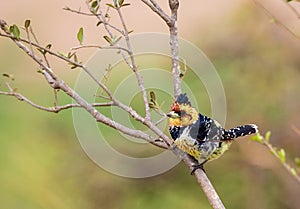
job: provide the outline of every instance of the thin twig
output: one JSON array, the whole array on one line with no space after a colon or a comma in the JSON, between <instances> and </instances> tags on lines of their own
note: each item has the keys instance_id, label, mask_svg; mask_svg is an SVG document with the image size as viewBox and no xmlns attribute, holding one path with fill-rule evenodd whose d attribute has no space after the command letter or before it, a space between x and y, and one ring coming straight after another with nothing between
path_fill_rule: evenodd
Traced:
<instances>
[{"instance_id":1,"label":"thin twig","mask_svg":"<svg viewBox=\"0 0 300 209\"><path fill-rule=\"evenodd\" d=\"M0 91L0 95L2 95L11 96L16 98L20 101L23 101L27 103L33 107L44 111L56 113L60 112L60 111L72 108L83 107L78 104L68 104L60 106L56 105L53 107L47 107L40 105L37 104L32 101L20 93L14 92L6 92ZM112 102L108 102L104 103L92 103L91 106L96 107L101 107L112 106L115 104Z\"/></svg>"},{"instance_id":2,"label":"thin twig","mask_svg":"<svg viewBox=\"0 0 300 209\"><path fill-rule=\"evenodd\" d=\"M297 174L293 174L291 170L292 170L291 166L290 165L286 163L282 163L283 167L288 171L288 173L292 174L292 175L300 184L300 176L296 173ZM274 155L279 161L281 160L278 154L277 155L277 151L273 148L271 144L267 142L264 143L268 148Z\"/></svg>"},{"instance_id":3,"label":"thin twig","mask_svg":"<svg viewBox=\"0 0 300 209\"><path fill-rule=\"evenodd\" d=\"M144 139L150 143L163 148L168 148L168 145L166 143L156 140L157 138L144 133L143 131L131 129L123 125L116 122L100 113L98 110L86 101L76 92L62 80L49 68L45 65L41 59L40 59L34 54L20 41L10 36L5 37L9 38L21 49L34 61L39 65L49 84L52 88L56 89L60 89L66 93L69 96L74 99L77 103L94 117L97 121L102 123L115 129L120 131L125 134L138 138ZM134 119L138 120L143 123L145 122L144 118L139 115L136 111L120 102L116 100L113 100L114 104L115 105L123 109L129 113ZM6 22L0 19L0 26L3 31L4 29ZM159 130L162 136L167 137ZM81 68L86 68L82 64ZM87 69L86 73L91 73ZM104 86L105 90L108 87ZM14 91L11 88L10 91Z\"/></svg>"},{"instance_id":4,"label":"thin twig","mask_svg":"<svg viewBox=\"0 0 300 209\"><path fill-rule=\"evenodd\" d=\"M129 111L132 113L136 113L132 115L133 117L143 123L145 122L143 121L150 121L151 114L150 113L150 109L148 103L147 93L144 86L143 82L142 77L138 71L137 66L135 62L134 54L133 54L130 42L129 36L129 32L127 28L123 17L119 7L116 7L117 11L123 26L124 32L122 32L122 33L125 38L126 43L127 47L127 53L129 54L130 60L130 64L129 62L124 54L122 52L121 54L125 62L128 64L135 74L137 78L139 86L141 90L145 108L146 115L145 118L140 118L142 117L138 116L136 112L132 110L132 109L120 104L122 106L119 106L125 110L125 111ZM95 15L99 20L103 22L105 29L111 38L114 36L108 27L108 23L103 15L100 5L100 1L98 0L97 0L99 8L99 15ZM90 6L88 2L86 2L90 10L91 10ZM112 95L109 94L110 97L113 98ZM115 101L115 103L119 104L119 103ZM115 47L119 47L118 45Z\"/></svg>"},{"instance_id":5,"label":"thin twig","mask_svg":"<svg viewBox=\"0 0 300 209\"><path fill-rule=\"evenodd\" d=\"M300 177L299 175L294 168L287 163L285 157L285 151L282 149L281 149L278 151L276 147L273 147L273 146L269 141L270 134L266 134L266 136L264 137L259 134L255 136L254 135L253 139L261 144L265 145L269 150L279 161L288 172L289 173L300 183ZM281 153L281 157L280 155Z\"/></svg>"},{"instance_id":6,"label":"thin twig","mask_svg":"<svg viewBox=\"0 0 300 209\"><path fill-rule=\"evenodd\" d=\"M100 0L97 0L97 1L99 8L99 14L93 13L89 3L90 2L86 1L87 6L93 15L94 14L97 18L97 19L103 23L104 27L104 28L108 34L110 38L113 38L113 34L110 29L111 28L112 28L117 31L123 36L124 36L124 32L118 28L112 25L108 22L103 14L102 10L100 6ZM121 55L126 64L131 68L133 68L128 60L126 55L121 51ZM117 46L119 46L118 42L116 45Z\"/></svg>"},{"instance_id":7,"label":"thin twig","mask_svg":"<svg viewBox=\"0 0 300 209\"><path fill-rule=\"evenodd\" d=\"M91 45L83 45L72 47L71 50L76 50L84 48L94 48L103 49L107 49L114 50L112 49L122 50L128 53L129 53L129 50L123 47L117 46L111 46L103 47L98 45L94 45L90 44Z\"/></svg>"},{"instance_id":8,"label":"thin twig","mask_svg":"<svg viewBox=\"0 0 300 209\"><path fill-rule=\"evenodd\" d=\"M150 117L151 117L149 104L147 94L142 77L138 70L134 56L129 36L129 32L126 25L125 21L122 14L121 9L122 8L118 7L116 9L122 24L124 31L124 35L128 51L129 51L129 55L132 66L132 69L135 74L136 78L138 82L139 87L141 90L143 100L146 114L145 119L146 121L150 121L151 120Z\"/></svg>"},{"instance_id":9,"label":"thin twig","mask_svg":"<svg viewBox=\"0 0 300 209\"><path fill-rule=\"evenodd\" d=\"M156 126L158 125L166 119L167 119L167 116L165 114L163 117L153 124Z\"/></svg>"},{"instance_id":10,"label":"thin twig","mask_svg":"<svg viewBox=\"0 0 300 209\"><path fill-rule=\"evenodd\" d=\"M106 86L99 81L87 68L86 66L80 63L74 61L52 50L48 48L42 46L38 44L32 42L31 44L36 47L56 57L69 63L73 64L73 65L83 69L108 95L111 98L113 98L113 95ZM19 41L24 42L29 44L29 41L25 39L19 38L19 40L17 45L22 48L27 48L23 45L21 45L21 43ZM0 36L7 37L11 39L15 42L17 41L12 35L8 34L0 34ZM35 61L40 61L33 53L33 57L38 60ZM50 69L48 66L46 67Z\"/></svg>"},{"instance_id":11,"label":"thin twig","mask_svg":"<svg viewBox=\"0 0 300 209\"><path fill-rule=\"evenodd\" d=\"M140 0L144 3L157 14L166 22L169 28L170 34L170 42L172 61L172 71L173 83L174 93L175 99L181 92L181 86L180 71L178 45L178 34L177 17L177 13L179 5L179 0L169 0L169 4L171 11L171 16L168 16L161 8L157 3L155 0Z\"/></svg>"},{"instance_id":12,"label":"thin twig","mask_svg":"<svg viewBox=\"0 0 300 209\"><path fill-rule=\"evenodd\" d=\"M35 34L31 25L29 26L29 30L35 41L39 46L39 42L36 35ZM51 67L50 64L50 63L47 58L46 54L43 54L44 59L46 63L49 68ZM28 34L28 30L26 27L26 31ZM32 42L30 42L31 48L32 46ZM28 36L28 40L30 41L29 37L29 33Z\"/></svg>"},{"instance_id":13,"label":"thin twig","mask_svg":"<svg viewBox=\"0 0 300 209\"><path fill-rule=\"evenodd\" d=\"M91 9L88 2L86 0L87 7L90 9L88 10L92 13L87 13L79 11L69 8L68 7L64 8L63 9L70 12L75 13L82 15L89 16L96 16L99 20L100 21L104 23L105 20L105 24L109 27L110 27L121 34L123 33L123 32L113 25L112 25L107 21L106 21L105 17L102 16L101 18L98 14L94 13L91 12Z\"/></svg>"},{"instance_id":14,"label":"thin twig","mask_svg":"<svg viewBox=\"0 0 300 209\"><path fill-rule=\"evenodd\" d=\"M64 7L63 10L64 10L74 13L87 16L94 16L94 14L82 12L81 11L72 9L68 7Z\"/></svg>"},{"instance_id":15,"label":"thin twig","mask_svg":"<svg viewBox=\"0 0 300 209\"><path fill-rule=\"evenodd\" d=\"M262 8L266 15L267 15L272 19L273 19L275 24L276 24L280 27L287 31L289 33L294 37L295 37L295 38L300 40L300 36L297 34L283 23L276 18L262 3L256 0L253 0L254 4L261 8ZM287 4L290 8L290 9L293 8L291 5ZM296 14L299 19L298 13L296 13Z\"/></svg>"}]
</instances>

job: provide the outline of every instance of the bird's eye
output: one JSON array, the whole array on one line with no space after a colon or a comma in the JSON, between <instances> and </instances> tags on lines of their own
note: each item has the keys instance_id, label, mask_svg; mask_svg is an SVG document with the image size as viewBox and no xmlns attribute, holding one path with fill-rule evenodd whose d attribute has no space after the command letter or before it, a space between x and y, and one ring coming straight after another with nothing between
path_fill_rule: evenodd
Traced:
<instances>
[{"instance_id":1,"label":"bird's eye","mask_svg":"<svg viewBox=\"0 0 300 209\"><path fill-rule=\"evenodd\" d=\"M180 116L183 116L187 115L186 111L180 111Z\"/></svg>"}]
</instances>

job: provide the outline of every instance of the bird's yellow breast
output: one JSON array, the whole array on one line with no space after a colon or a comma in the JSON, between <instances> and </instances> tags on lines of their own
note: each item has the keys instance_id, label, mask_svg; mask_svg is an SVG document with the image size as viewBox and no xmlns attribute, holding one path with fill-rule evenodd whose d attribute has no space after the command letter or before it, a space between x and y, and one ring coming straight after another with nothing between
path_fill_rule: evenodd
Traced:
<instances>
[{"instance_id":1,"label":"bird's yellow breast","mask_svg":"<svg viewBox=\"0 0 300 209\"><path fill-rule=\"evenodd\" d=\"M183 151L194 157L194 158L198 160L200 158L200 154L201 154L199 150L198 150L196 145L194 145L193 141L190 140L186 138L184 139L183 138L175 140L175 143L179 149L180 148Z\"/></svg>"},{"instance_id":2,"label":"bird's yellow breast","mask_svg":"<svg viewBox=\"0 0 300 209\"><path fill-rule=\"evenodd\" d=\"M180 118L170 118L169 120L170 126L176 126L180 127L182 124L182 122Z\"/></svg>"}]
</instances>

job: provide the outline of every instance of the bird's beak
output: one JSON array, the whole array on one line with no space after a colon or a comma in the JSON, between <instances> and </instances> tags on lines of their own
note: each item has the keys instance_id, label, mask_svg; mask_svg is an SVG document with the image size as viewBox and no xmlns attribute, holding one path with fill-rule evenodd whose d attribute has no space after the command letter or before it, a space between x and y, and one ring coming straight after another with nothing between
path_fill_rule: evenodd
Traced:
<instances>
[{"instance_id":1,"label":"bird's beak","mask_svg":"<svg viewBox=\"0 0 300 209\"><path fill-rule=\"evenodd\" d=\"M172 111L166 114L168 116L166 117L173 118L180 118L179 114L175 113L177 112Z\"/></svg>"}]
</instances>

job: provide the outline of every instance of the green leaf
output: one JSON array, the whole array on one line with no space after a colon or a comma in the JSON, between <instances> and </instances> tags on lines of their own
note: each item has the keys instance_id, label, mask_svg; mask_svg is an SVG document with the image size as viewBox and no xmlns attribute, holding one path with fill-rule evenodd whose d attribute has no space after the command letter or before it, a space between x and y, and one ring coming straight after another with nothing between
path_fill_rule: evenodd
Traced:
<instances>
[{"instance_id":1,"label":"green leaf","mask_svg":"<svg viewBox=\"0 0 300 209\"><path fill-rule=\"evenodd\" d=\"M5 32L9 34L11 34L10 27L7 25L5 25L4 28Z\"/></svg>"},{"instance_id":2,"label":"green leaf","mask_svg":"<svg viewBox=\"0 0 300 209\"><path fill-rule=\"evenodd\" d=\"M158 109L159 107L159 106L156 100L156 96L154 91L150 91L150 98L149 107L153 109Z\"/></svg>"},{"instance_id":3,"label":"green leaf","mask_svg":"<svg viewBox=\"0 0 300 209\"><path fill-rule=\"evenodd\" d=\"M91 5L91 9L90 9L92 13L96 13L98 11L99 7L98 3L96 0L94 1L93 1Z\"/></svg>"},{"instance_id":4,"label":"green leaf","mask_svg":"<svg viewBox=\"0 0 300 209\"><path fill-rule=\"evenodd\" d=\"M111 45L114 45L121 40L122 37L120 36L121 37L114 36L112 41Z\"/></svg>"},{"instance_id":5,"label":"green leaf","mask_svg":"<svg viewBox=\"0 0 300 209\"><path fill-rule=\"evenodd\" d=\"M64 58L68 58L68 55L62 52L58 51L57 53L61 56L66 57Z\"/></svg>"},{"instance_id":6,"label":"green leaf","mask_svg":"<svg viewBox=\"0 0 300 209\"><path fill-rule=\"evenodd\" d=\"M110 44L112 44L112 42L113 42L111 38L105 35L105 36L102 37Z\"/></svg>"},{"instance_id":7,"label":"green leaf","mask_svg":"<svg viewBox=\"0 0 300 209\"><path fill-rule=\"evenodd\" d=\"M271 135L271 131L268 131L265 135L266 142L267 141L269 141Z\"/></svg>"},{"instance_id":8,"label":"green leaf","mask_svg":"<svg viewBox=\"0 0 300 209\"><path fill-rule=\"evenodd\" d=\"M277 22L275 18L271 18L269 21L271 22L269 23L273 23L272 24Z\"/></svg>"},{"instance_id":9,"label":"green leaf","mask_svg":"<svg viewBox=\"0 0 300 209\"><path fill-rule=\"evenodd\" d=\"M106 5L114 9L117 7L109 3L106 4Z\"/></svg>"},{"instance_id":10,"label":"green leaf","mask_svg":"<svg viewBox=\"0 0 300 209\"><path fill-rule=\"evenodd\" d=\"M43 74L43 71L39 69L37 69L37 73Z\"/></svg>"},{"instance_id":11,"label":"green leaf","mask_svg":"<svg viewBox=\"0 0 300 209\"><path fill-rule=\"evenodd\" d=\"M122 4L122 7L129 6L130 6L130 3L126 3Z\"/></svg>"},{"instance_id":12,"label":"green leaf","mask_svg":"<svg viewBox=\"0 0 300 209\"><path fill-rule=\"evenodd\" d=\"M69 57L69 59L73 57L76 53L76 52L71 53L70 51L67 56L68 59Z\"/></svg>"},{"instance_id":13,"label":"green leaf","mask_svg":"<svg viewBox=\"0 0 300 209\"><path fill-rule=\"evenodd\" d=\"M74 61L77 62L78 62L78 58L76 54L74 54Z\"/></svg>"},{"instance_id":14,"label":"green leaf","mask_svg":"<svg viewBox=\"0 0 300 209\"><path fill-rule=\"evenodd\" d=\"M10 26L10 32L13 34L14 38L18 39L19 41L20 37L20 31L17 25L13 24L15 25Z\"/></svg>"},{"instance_id":15,"label":"green leaf","mask_svg":"<svg viewBox=\"0 0 300 209\"><path fill-rule=\"evenodd\" d=\"M250 138L252 141L256 141L262 144L263 144L263 140L262 136L258 133L257 134L253 136Z\"/></svg>"},{"instance_id":16,"label":"green leaf","mask_svg":"<svg viewBox=\"0 0 300 209\"><path fill-rule=\"evenodd\" d=\"M120 7L121 7L124 2L124 0L119 0L118 3Z\"/></svg>"},{"instance_id":17,"label":"green leaf","mask_svg":"<svg viewBox=\"0 0 300 209\"><path fill-rule=\"evenodd\" d=\"M44 55L47 53L43 50L44 49L37 48L38 51Z\"/></svg>"},{"instance_id":18,"label":"green leaf","mask_svg":"<svg viewBox=\"0 0 300 209\"><path fill-rule=\"evenodd\" d=\"M150 91L150 96L151 100L156 101L156 96L154 91Z\"/></svg>"},{"instance_id":19,"label":"green leaf","mask_svg":"<svg viewBox=\"0 0 300 209\"><path fill-rule=\"evenodd\" d=\"M52 44L48 44L48 46L47 44L45 48L50 49L52 46Z\"/></svg>"},{"instance_id":20,"label":"green leaf","mask_svg":"<svg viewBox=\"0 0 300 209\"><path fill-rule=\"evenodd\" d=\"M12 74L4 73L1 75L10 79L10 80L14 80L14 75Z\"/></svg>"},{"instance_id":21,"label":"green leaf","mask_svg":"<svg viewBox=\"0 0 300 209\"><path fill-rule=\"evenodd\" d=\"M271 154L275 156L276 152L276 148L273 149L275 150L271 149L269 150Z\"/></svg>"},{"instance_id":22,"label":"green leaf","mask_svg":"<svg viewBox=\"0 0 300 209\"><path fill-rule=\"evenodd\" d=\"M115 7L118 7L118 0L113 0Z\"/></svg>"},{"instance_id":23,"label":"green leaf","mask_svg":"<svg viewBox=\"0 0 300 209\"><path fill-rule=\"evenodd\" d=\"M285 0L288 2L294 1L292 0Z\"/></svg>"},{"instance_id":24,"label":"green leaf","mask_svg":"<svg viewBox=\"0 0 300 209\"><path fill-rule=\"evenodd\" d=\"M291 172L293 176L297 177L298 176L296 170L293 168L291 168Z\"/></svg>"},{"instance_id":25,"label":"green leaf","mask_svg":"<svg viewBox=\"0 0 300 209\"><path fill-rule=\"evenodd\" d=\"M43 49L37 48L38 51L44 55L48 52L47 51ZM47 44L45 48L47 49L50 49L52 45L53 44L48 44L48 46Z\"/></svg>"},{"instance_id":26,"label":"green leaf","mask_svg":"<svg viewBox=\"0 0 300 209\"><path fill-rule=\"evenodd\" d=\"M100 21L95 25L98 26L104 22L102 21Z\"/></svg>"},{"instance_id":27,"label":"green leaf","mask_svg":"<svg viewBox=\"0 0 300 209\"><path fill-rule=\"evenodd\" d=\"M285 150L281 148L278 152L277 150L277 153L279 157L281 162L284 163L285 163L286 159Z\"/></svg>"},{"instance_id":28,"label":"green leaf","mask_svg":"<svg viewBox=\"0 0 300 209\"><path fill-rule=\"evenodd\" d=\"M27 21L26 19L24 25L26 29L29 28L31 22L28 18Z\"/></svg>"},{"instance_id":29,"label":"green leaf","mask_svg":"<svg viewBox=\"0 0 300 209\"><path fill-rule=\"evenodd\" d=\"M82 44L84 37L83 28L81 27L78 32L77 34L77 38L80 44Z\"/></svg>"},{"instance_id":30,"label":"green leaf","mask_svg":"<svg viewBox=\"0 0 300 209\"><path fill-rule=\"evenodd\" d=\"M70 67L72 68L70 69L74 69L78 67L79 66L74 65Z\"/></svg>"},{"instance_id":31,"label":"green leaf","mask_svg":"<svg viewBox=\"0 0 300 209\"><path fill-rule=\"evenodd\" d=\"M91 6L94 10L98 5L98 2L96 1L94 1L91 5Z\"/></svg>"}]
</instances>

